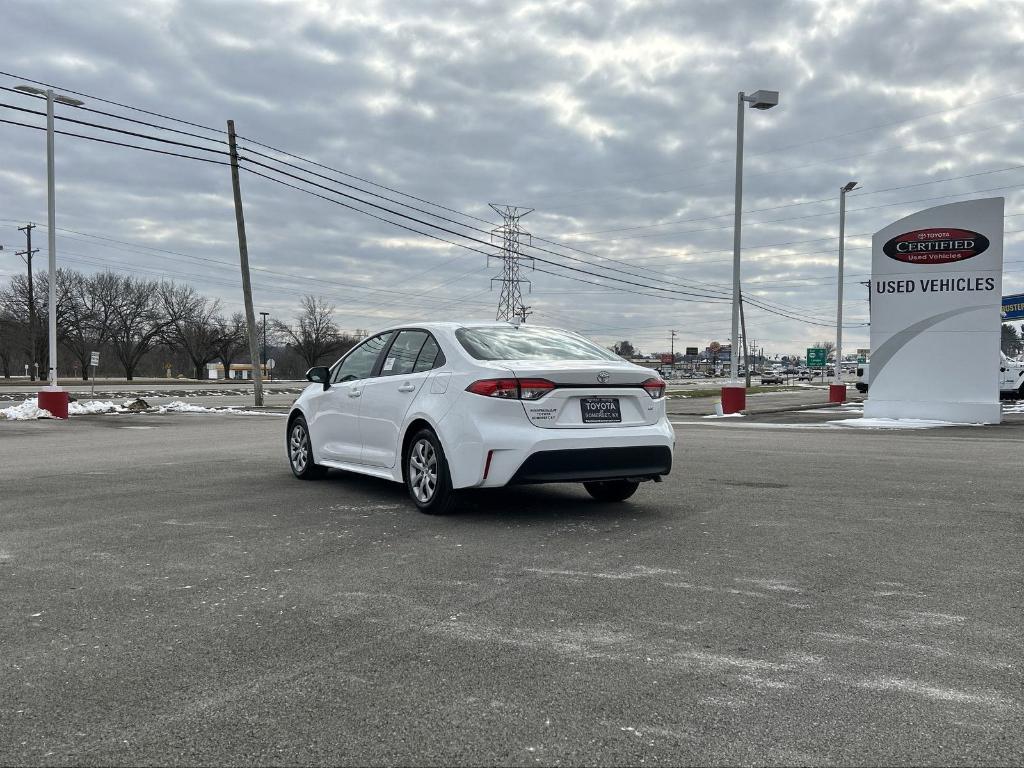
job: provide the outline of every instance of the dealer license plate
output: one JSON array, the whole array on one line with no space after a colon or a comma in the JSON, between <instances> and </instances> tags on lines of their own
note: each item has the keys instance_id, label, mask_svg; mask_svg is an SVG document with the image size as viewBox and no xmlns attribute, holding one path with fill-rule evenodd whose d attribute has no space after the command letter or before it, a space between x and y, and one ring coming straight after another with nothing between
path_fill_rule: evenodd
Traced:
<instances>
[{"instance_id":1,"label":"dealer license plate","mask_svg":"<svg viewBox=\"0 0 1024 768\"><path fill-rule=\"evenodd\" d=\"M592 397L588 398L581 398L582 423L612 423L621 422L621 412L618 398L604 397Z\"/></svg>"}]
</instances>

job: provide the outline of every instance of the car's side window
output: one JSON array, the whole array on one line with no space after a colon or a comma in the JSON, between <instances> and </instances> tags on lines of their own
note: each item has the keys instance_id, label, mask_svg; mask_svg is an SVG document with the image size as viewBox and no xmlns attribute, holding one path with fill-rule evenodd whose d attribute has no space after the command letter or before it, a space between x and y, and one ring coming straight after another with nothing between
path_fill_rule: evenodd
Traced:
<instances>
[{"instance_id":1,"label":"car's side window","mask_svg":"<svg viewBox=\"0 0 1024 768\"><path fill-rule=\"evenodd\" d=\"M398 335L388 351L381 370L381 376L405 375L413 372L418 357L428 335L425 331L415 330L402 330Z\"/></svg>"},{"instance_id":2,"label":"car's side window","mask_svg":"<svg viewBox=\"0 0 1024 768\"><path fill-rule=\"evenodd\" d=\"M429 336L421 349L418 357L413 368L413 372L416 373L430 370L444 364L444 358L440 351L439 346L433 336Z\"/></svg>"},{"instance_id":3,"label":"car's side window","mask_svg":"<svg viewBox=\"0 0 1024 768\"><path fill-rule=\"evenodd\" d=\"M364 379L372 376L381 352L386 347L394 332L387 332L370 338L352 351L341 363L336 369L332 381L336 383L343 383L349 381Z\"/></svg>"}]
</instances>

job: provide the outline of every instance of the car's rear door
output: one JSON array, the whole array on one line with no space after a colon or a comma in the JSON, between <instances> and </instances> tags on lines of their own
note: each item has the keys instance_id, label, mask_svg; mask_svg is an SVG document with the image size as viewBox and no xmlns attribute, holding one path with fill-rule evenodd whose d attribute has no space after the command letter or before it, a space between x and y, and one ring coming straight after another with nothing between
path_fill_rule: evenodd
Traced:
<instances>
[{"instance_id":1,"label":"car's rear door","mask_svg":"<svg viewBox=\"0 0 1024 768\"><path fill-rule=\"evenodd\" d=\"M397 335L384 356L379 375L363 386L359 419L362 438L361 464L380 467L392 467L397 463L400 447L401 431L407 412L441 356L438 344L431 334L421 329L402 329Z\"/></svg>"}]
</instances>

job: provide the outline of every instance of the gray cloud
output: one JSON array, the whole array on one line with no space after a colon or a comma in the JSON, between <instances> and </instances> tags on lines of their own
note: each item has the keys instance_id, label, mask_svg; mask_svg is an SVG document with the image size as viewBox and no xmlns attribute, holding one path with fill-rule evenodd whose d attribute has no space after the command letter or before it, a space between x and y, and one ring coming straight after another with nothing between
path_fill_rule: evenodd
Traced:
<instances>
[{"instance_id":1,"label":"gray cloud","mask_svg":"<svg viewBox=\"0 0 1024 768\"><path fill-rule=\"evenodd\" d=\"M230 116L245 135L491 221L490 200L536 207L523 225L539 236L572 244L617 263L566 251L593 264L628 268L639 276L725 286L730 282L735 92L763 87L782 90L782 105L766 113L747 112L745 210L744 227L746 292L825 319L834 314L837 189L850 178L865 185L849 199L847 315L854 323L867 318L866 295L856 283L869 269L868 233L918 208L1002 186L1010 216L1024 212L1021 169L886 192L882 190L1024 164L1020 127L1022 11L1018 5L983 2L708 2L478 3L30 2L6 3L5 70L220 128ZM257 303L275 313L290 315L301 293L317 293L336 302L343 327L371 327L404 317L490 316L497 298L484 257L398 229L247 174L243 183L253 263L273 271L253 274ZM192 282L232 308L240 306L228 169L59 137L59 226L177 252L161 253L62 235L58 249L70 267L136 269ZM603 339L632 338L645 350L666 348L668 328L679 329L684 344L728 337L728 305L649 298L534 272L531 300L539 322L569 325ZM0 124L5 149L0 179L0 243L20 246L17 221L46 221L42 134ZM780 354L828 336L829 330L751 310L751 336ZM1007 218L1006 289L1024 290L1020 216ZM847 331L847 344L865 346L867 331ZM0 278L19 266L4 256ZM586 265L541 254L569 266Z\"/></svg>"}]
</instances>

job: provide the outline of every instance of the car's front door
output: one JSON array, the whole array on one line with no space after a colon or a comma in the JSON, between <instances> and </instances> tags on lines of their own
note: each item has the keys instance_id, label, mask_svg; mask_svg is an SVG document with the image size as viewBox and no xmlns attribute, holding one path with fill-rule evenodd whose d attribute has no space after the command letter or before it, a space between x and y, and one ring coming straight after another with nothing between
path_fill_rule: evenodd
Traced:
<instances>
[{"instance_id":1,"label":"car's front door","mask_svg":"<svg viewBox=\"0 0 1024 768\"><path fill-rule=\"evenodd\" d=\"M378 377L366 382L361 397L360 424L363 446L361 463L379 467L394 467L400 450L401 431L406 414L431 371L443 359L436 341L428 332L416 329L400 330L384 357Z\"/></svg>"},{"instance_id":2,"label":"car's front door","mask_svg":"<svg viewBox=\"0 0 1024 768\"><path fill-rule=\"evenodd\" d=\"M317 454L321 459L349 463L359 463L362 449L362 442L359 425L359 415L361 399L365 383L375 374L381 353L388 345L394 332L388 332L370 338L352 350L333 370L330 387L317 397L316 415L310 426L311 438L318 447Z\"/></svg>"}]
</instances>

